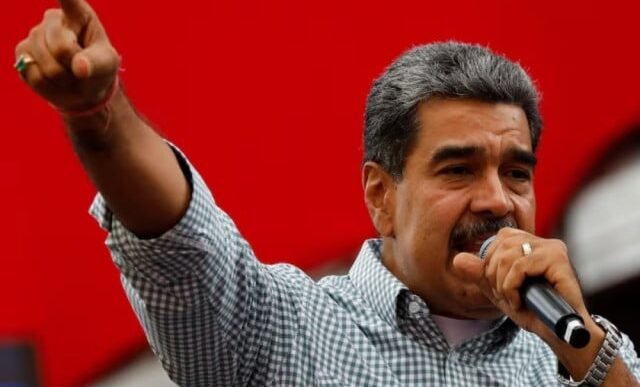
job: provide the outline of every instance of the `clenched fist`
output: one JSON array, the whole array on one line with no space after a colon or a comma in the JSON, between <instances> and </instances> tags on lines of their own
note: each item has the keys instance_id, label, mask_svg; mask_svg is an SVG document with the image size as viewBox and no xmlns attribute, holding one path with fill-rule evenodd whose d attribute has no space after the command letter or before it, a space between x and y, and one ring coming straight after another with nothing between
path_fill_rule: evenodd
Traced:
<instances>
[{"instance_id":1,"label":"clenched fist","mask_svg":"<svg viewBox=\"0 0 640 387\"><path fill-rule=\"evenodd\" d=\"M16 58L22 58L24 67L20 72L25 82L37 93L61 111L80 111L92 108L105 99L115 81L120 62L119 56L107 37L106 33L95 12L85 0L58 0L61 8L47 10L41 23L30 30L29 36L16 46Z\"/></svg>"}]
</instances>

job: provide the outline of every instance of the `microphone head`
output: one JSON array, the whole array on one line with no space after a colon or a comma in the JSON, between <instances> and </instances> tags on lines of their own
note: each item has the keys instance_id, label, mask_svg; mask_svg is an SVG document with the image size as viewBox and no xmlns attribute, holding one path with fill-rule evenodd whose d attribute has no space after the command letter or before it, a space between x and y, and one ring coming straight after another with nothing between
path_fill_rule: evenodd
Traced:
<instances>
[{"instance_id":1,"label":"microphone head","mask_svg":"<svg viewBox=\"0 0 640 387\"><path fill-rule=\"evenodd\" d=\"M590 339L590 333L585 327L582 319L577 317L570 317L564 321L565 332L563 337L564 341L568 343L575 348L583 348L589 343Z\"/></svg>"},{"instance_id":2,"label":"microphone head","mask_svg":"<svg viewBox=\"0 0 640 387\"><path fill-rule=\"evenodd\" d=\"M493 235L485 240L482 244L478 253L478 256L482 259L484 259L488 249L492 242L496 239L496 235Z\"/></svg>"}]
</instances>

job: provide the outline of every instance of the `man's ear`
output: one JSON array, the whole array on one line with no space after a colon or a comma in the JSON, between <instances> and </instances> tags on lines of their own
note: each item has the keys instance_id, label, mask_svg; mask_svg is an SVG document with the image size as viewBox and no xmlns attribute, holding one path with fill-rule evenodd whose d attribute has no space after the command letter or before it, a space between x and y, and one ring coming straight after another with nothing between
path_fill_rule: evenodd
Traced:
<instances>
[{"instance_id":1,"label":"man's ear","mask_svg":"<svg viewBox=\"0 0 640 387\"><path fill-rule=\"evenodd\" d=\"M364 165L362 169L362 182L365 202L375 228L382 237L395 237L394 222L395 195L396 187L396 183L392 176L379 164L368 160Z\"/></svg>"}]
</instances>

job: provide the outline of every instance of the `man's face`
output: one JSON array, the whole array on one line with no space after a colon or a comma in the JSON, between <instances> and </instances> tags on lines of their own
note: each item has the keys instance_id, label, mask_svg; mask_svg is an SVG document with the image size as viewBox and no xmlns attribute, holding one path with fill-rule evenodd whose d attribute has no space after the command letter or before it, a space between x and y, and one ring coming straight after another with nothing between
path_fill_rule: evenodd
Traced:
<instances>
[{"instance_id":1,"label":"man's face","mask_svg":"<svg viewBox=\"0 0 640 387\"><path fill-rule=\"evenodd\" d=\"M482 242L499 228L508 225L533 233L535 226L535 201L532 178L535 163L528 124L524 111L518 106L500 103L489 103L472 100L434 99L420 105L418 112L420 126L415 145L408 155L402 180L393 183L389 193L390 232L384 238L383 263L412 290L426 301L433 313L462 318L496 318L500 313L480 291L477 286L458 278L452 265L453 257L461 251L477 253Z\"/></svg>"}]
</instances>

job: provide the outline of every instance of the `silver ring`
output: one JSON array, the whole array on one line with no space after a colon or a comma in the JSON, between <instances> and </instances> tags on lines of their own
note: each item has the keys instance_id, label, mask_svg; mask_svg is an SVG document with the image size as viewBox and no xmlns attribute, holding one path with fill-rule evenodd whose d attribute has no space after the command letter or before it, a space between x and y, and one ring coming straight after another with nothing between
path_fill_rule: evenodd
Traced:
<instances>
[{"instance_id":1,"label":"silver ring","mask_svg":"<svg viewBox=\"0 0 640 387\"><path fill-rule=\"evenodd\" d=\"M521 245L522 251L524 256L529 256L532 252L532 247L530 243L528 242L526 242Z\"/></svg>"}]
</instances>

